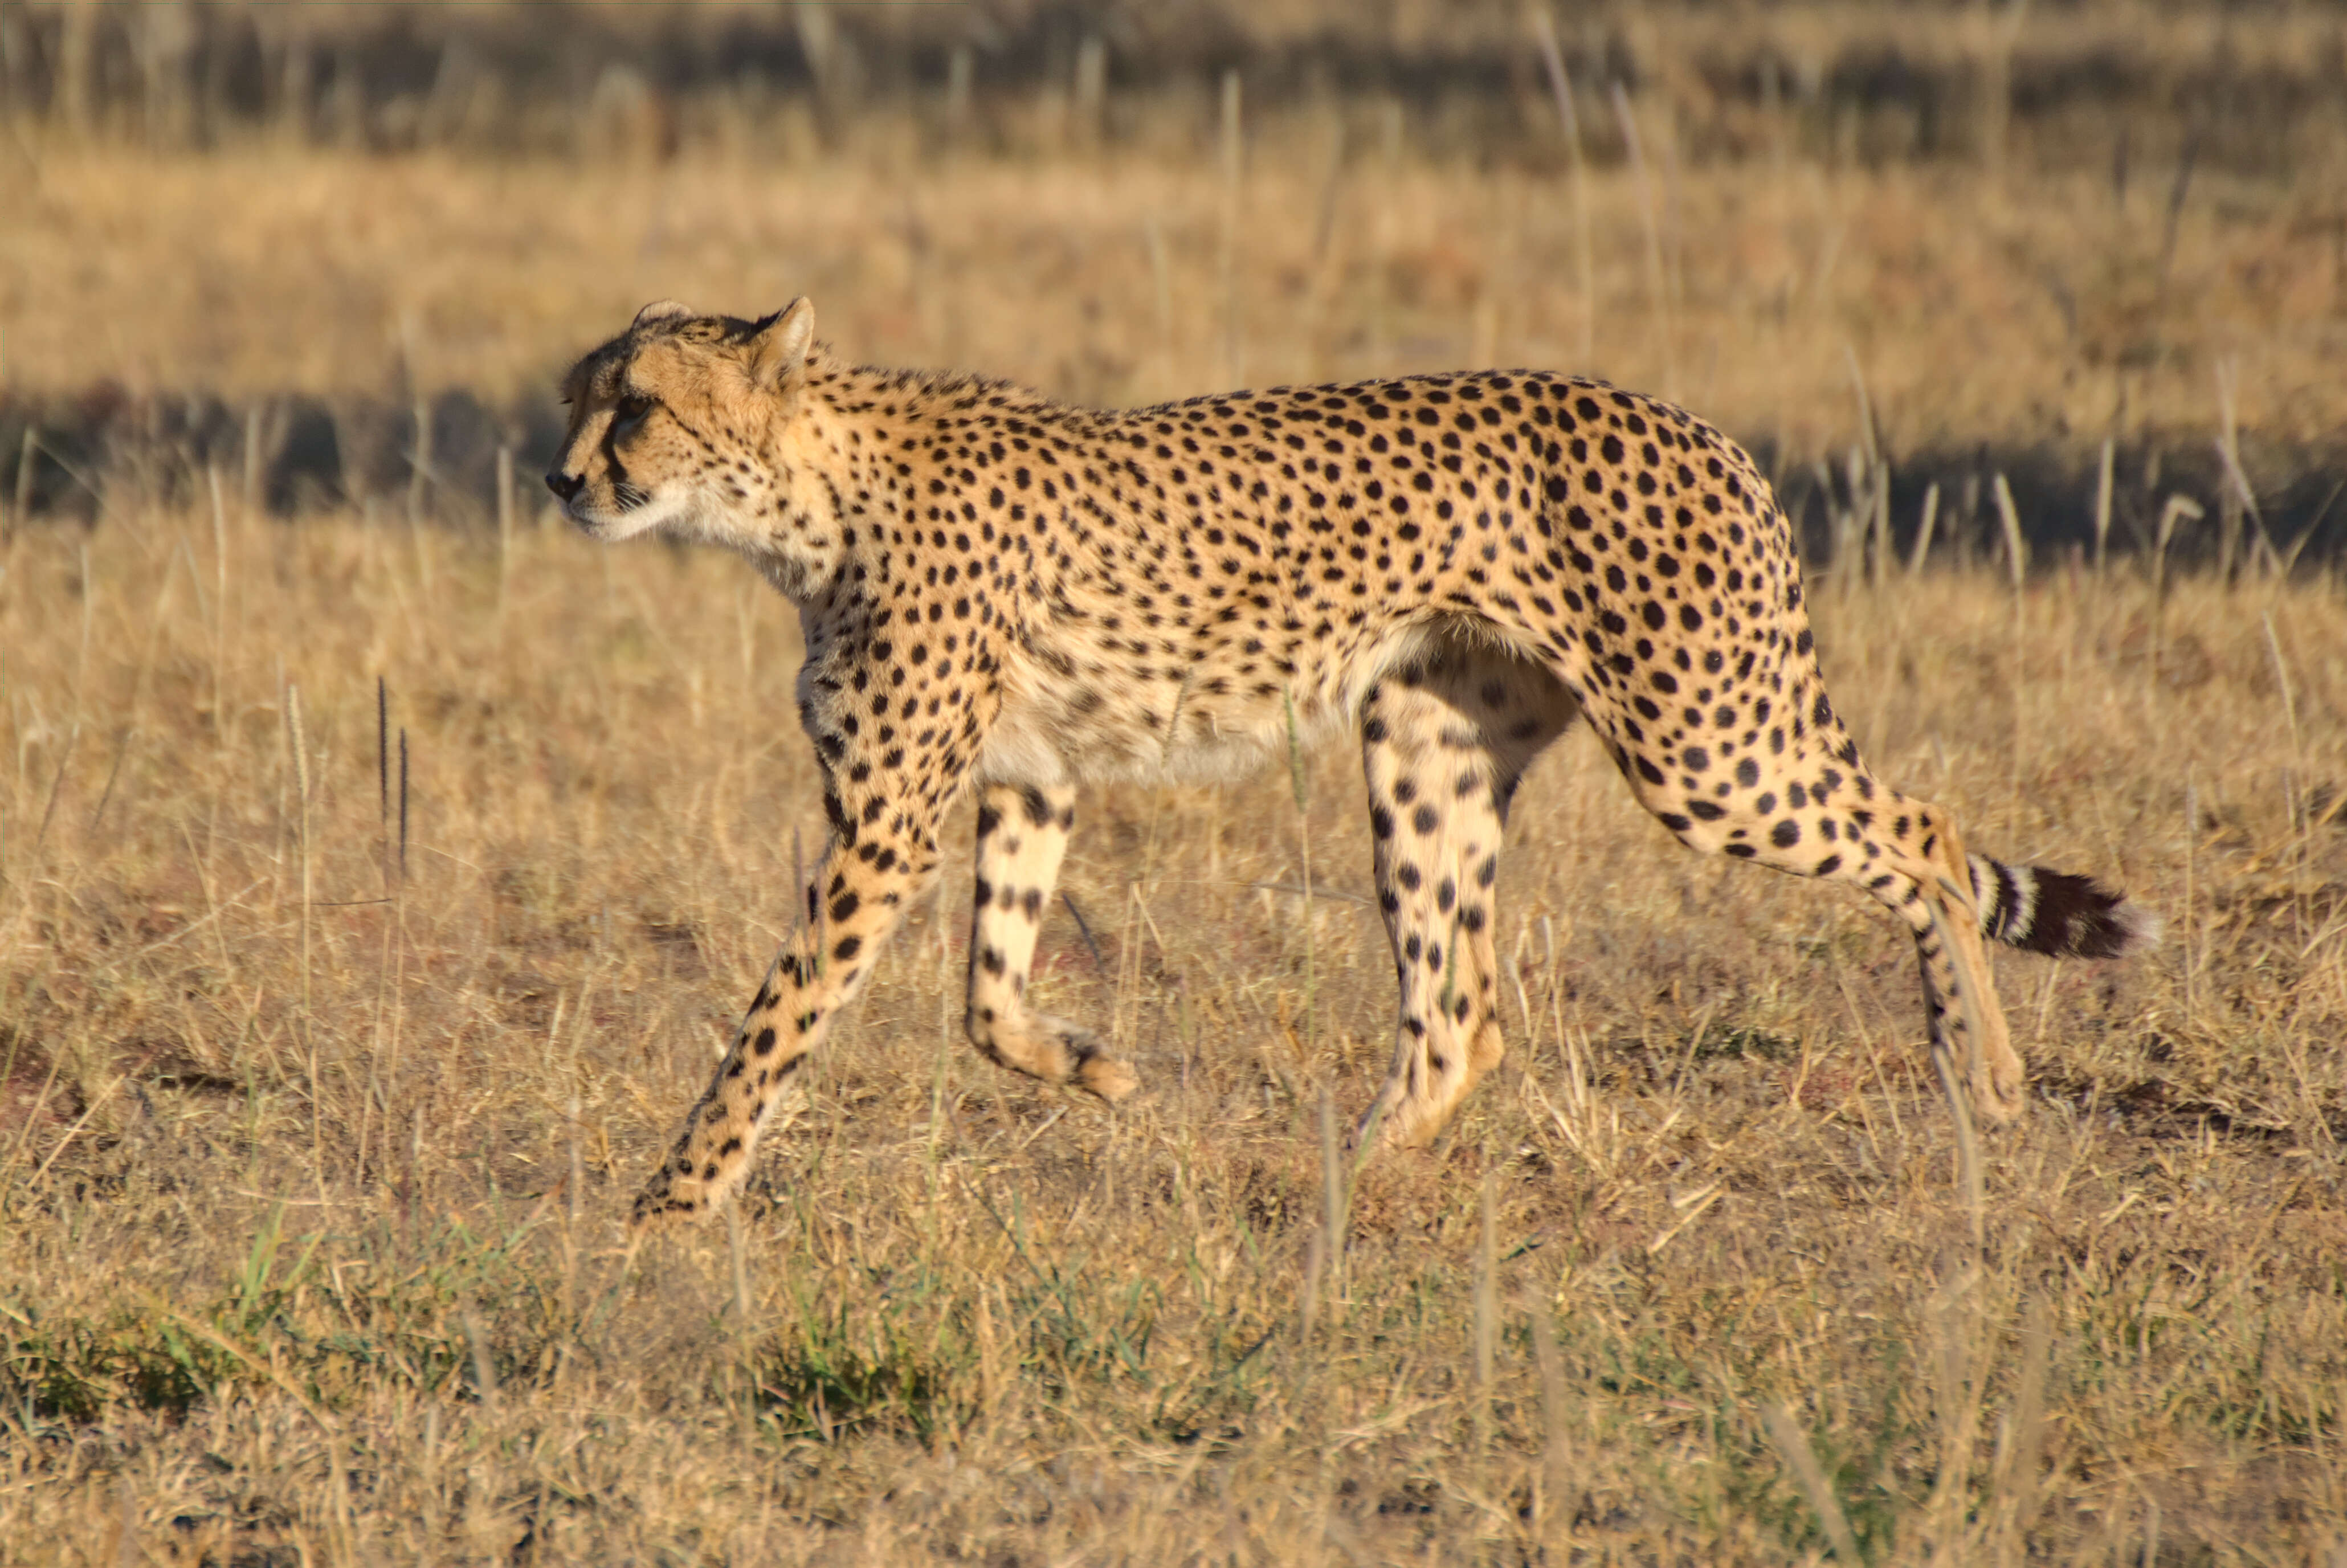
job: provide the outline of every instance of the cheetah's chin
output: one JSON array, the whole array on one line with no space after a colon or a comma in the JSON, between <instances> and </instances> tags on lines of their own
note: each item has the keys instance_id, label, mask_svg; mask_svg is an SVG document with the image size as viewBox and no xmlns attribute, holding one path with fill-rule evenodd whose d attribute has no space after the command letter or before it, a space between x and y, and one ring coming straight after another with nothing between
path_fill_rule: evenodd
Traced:
<instances>
[{"instance_id":1,"label":"cheetah's chin","mask_svg":"<svg viewBox=\"0 0 2347 1568\"><path fill-rule=\"evenodd\" d=\"M587 509L575 506L567 509L571 519L585 536L602 543L617 543L659 530L691 531L695 522L695 509L689 502L657 494L641 503L619 510L599 505Z\"/></svg>"}]
</instances>

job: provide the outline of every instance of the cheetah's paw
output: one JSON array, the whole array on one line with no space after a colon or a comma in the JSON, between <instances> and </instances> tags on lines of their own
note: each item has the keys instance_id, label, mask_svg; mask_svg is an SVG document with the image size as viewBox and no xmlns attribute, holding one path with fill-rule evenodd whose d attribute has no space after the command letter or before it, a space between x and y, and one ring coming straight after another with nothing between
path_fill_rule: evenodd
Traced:
<instances>
[{"instance_id":1,"label":"cheetah's paw","mask_svg":"<svg viewBox=\"0 0 2347 1568\"><path fill-rule=\"evenodd\" d=\"M1059 1038L1070 1064L1064 1081L1112 1103L1133 1092L1138 1086L1138 1077L1128 1064L1108 1054L1106 1045L1094 1032L1062 1019L1038 1018L1038 1025Z\"/></svg>"}]
</instances>

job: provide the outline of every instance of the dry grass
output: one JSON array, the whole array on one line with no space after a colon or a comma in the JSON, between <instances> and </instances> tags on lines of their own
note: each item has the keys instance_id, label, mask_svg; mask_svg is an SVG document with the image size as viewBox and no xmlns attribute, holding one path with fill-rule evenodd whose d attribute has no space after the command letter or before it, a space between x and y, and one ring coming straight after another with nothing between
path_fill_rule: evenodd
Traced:
<instances>
[{"instance_id":1,"label":"dry grass","mask_svg":"<svg viewBox=\"0 0 2347 1568\"><path fill-rule=\"evenodd\" d=\"M2347 1134L2347 679L2335 579L2260 590L2049 577L2028 587L1952 574L1816 597L1829 677L1880 772L1959 809L1977 845L2115 876L2168 916L2168 945L2118 967L2004 960L2002 987L2036 1088L2027 1121L1990 1141L1988 1247L1971 1252L1905 941L1860 901L1679 851L1578 737L1542 762L1520 796L1504 886L1514 1051L1440 1151L1362 1173L1339 1252L1324 1246L1323 1096L1349 1114L1381 1069L1390 997L1349 758L1314 762L1301 818L1285 777L1224 791L1112 790L1087 800L1068 882L1098 947L1055 917L1036 974L1048 1006L1111 1026L1149 1087L1119 1114L1004 1076L958 1040L963 867L903 936L769 1147L742 1218L626 1255L619 1218L777 939L794 860L821 841L811 762L791 719L791 612L730 560L519 529L509 554L434 529L252 521L124 505L95 533L21 532L0 562L8 774L0 782L0 1561L1792 1562L1851 1545L1870 1562L2330 1562L2345 1548L2342 1134ZM376 680L390 692L390 821L377 776ZM396 870L402 735L410 777L405 878Z\"/></svg>"},{"instance_id":2,"label":"dry grass","mask_svg":"<svg viewBox=\"0 0 2347 1568\"><path fill-rule=\"evenodd\" d=\"M719 138L676 165L486 161L435 153L375 159L261 147L196 158L50 144L36 162L0 164L0 190L22 218L0 228L0 306L8 385L19 395L68 395L110 379L138 392L379 396L463 386L497 404L542 399L562 365L657 296L749 313L811 294L826 336L872 363L974 365L1081 401L1121 405L1227 387L1496 363L1571 367L1671 395L1746 437L1779 440L1799 461L1848 446L1858 421L1857 369L1893 453L1979 443L2065 446L2177 436L2204 454L2219 423L2219 367L2239 384L2239 421L2258 443L2331 446L2347 416L2337 365L2347 350L2347 140L2289 181L2199 170L2171 225L2172 156L2116 193L2106 173L2063 171L1999 180L1964 163L1848 165L1794 156L1694 164L1672 151L1668 108L1640 98L1652 203L1627 166L1590 169L1587 280L1570 177L1424 158L1368 105L1336 106L1253 138L1233 211L1232 286L1223 273L1225 197L1207 115L1195 150L1115 150L1040 161L937 156L876 130L854 153ZM1613 118L1602 97L1583 108L1593 126Z\"/></svg>"},{"instance_id":3,"label":"dry grass","mask_svg":"<svg viewBox=\"0 0 2347 1568\"><path fill-rule=\"evenodd\" d=\"M1576 736L1520 794L1503 890L1512 1053L1437 1153L1351 1172L1323 1135L1367 1101L1387 1052L1391 990L1349 757L1225 791L1113 789L1085 800L1067 884L1035 971L1045 1006L1110 1028L1147 1087L1116 1114L991 1070L958 1040L964 866L915 917L772 1139L740 1218L628 1254L619 1220L764 967L824 825L793 702L792 613L733 561L647 546L600 551L524 516L509 538L326 516L299 527L146 495L126 463L89 530L8 522L0 569L0 1563L451 1561L835 1563L2287 1563L2346 1561L2347 670L2337 569L2237 587L2141 569L1816 579L1812 602L1836 702L1880 773L1955 808L1977 847L2112 876L2168 917L2167 945L2123 966L2001 959L2004 1001L2035 1086L2028 1119L1987 1139L1988 1239L1975 1251L1904 938L1858 899L1683 853ZM1573 366L1672 394L1801 467L1860 431L1854 365L1894 460L1924 446L2210 443L2223 372L2253 480L2261 451L2330 445L2347 418L2347 118L2309 109L2266 175L2212 156L2179 182L2182 117L2137 142L2122 193L2095 123L2014 118L2006 159L1899 156L1895 105L1861 123L1704 98L1706 57L1823 60L1879 37L1951 69L1995 54L1990 10L1808 5L1621 9L1652 202L1609 151L1590 169L1585 236L1562 149L1479 164L1377 103L1307 98L1249 118L1236 198L1217 171L1211 91L1153 100L1142 133L1075 146L1036 102L990 108L999 158L941 148L928 104L823 128L805 103L692 99L669 167L611 136L601 158L343 155L256 130L197 157L8 117L0 143L0 391L29 405L117 380L138 394L392 400L457 386L509 407L655 295L747 311L811 292L841 347L873 361L967 364L1096 402L1490 361ZM2089 59L2112 38L2180 78L2211 53L2287 74L2337 40L2333 16L2040 7L2021 46ZM1258 43L1310 32L1319 0L1250 6ZM1493 4L1449 17L1478 40L1521 35L1522 11ZM1386 6L1389 41L1424 41L1440 7ZM2176 488L2127 471L2127 503Z\"/></svg>"}]
</instances>

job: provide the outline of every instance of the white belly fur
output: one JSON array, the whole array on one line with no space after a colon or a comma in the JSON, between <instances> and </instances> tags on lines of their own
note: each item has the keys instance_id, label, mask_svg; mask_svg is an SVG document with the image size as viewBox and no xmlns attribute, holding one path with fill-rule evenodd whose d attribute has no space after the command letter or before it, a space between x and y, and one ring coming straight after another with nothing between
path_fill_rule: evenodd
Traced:
<instances>
[{"instance_id":1,"label":"white belly fur","mask_svg":"<svg viewBox=\"0 0 2347 1568\"><path fill-rule=\"evenodd\" d=\"M1174 734L1167 735L1167 711L1158 713L1154 727L1143 723L1141 696L1109 699L1092 712L1077 715L1065 702L1063 683L1024 671L1006 681L1001 709L977 761L979 782L1044 786L1115 782L1214 784L1248 775L1287 755L1293 724L1296 743L1313 748L1339 732L1350 732L1368 689L1396 664L1424 651L1440 635L1439 622L1402 626L1338 666L1310 672L1286 700L1178 694L1171 687L1155 693L1161 709L1170 711Z\"/></svg>"}]
</instances>

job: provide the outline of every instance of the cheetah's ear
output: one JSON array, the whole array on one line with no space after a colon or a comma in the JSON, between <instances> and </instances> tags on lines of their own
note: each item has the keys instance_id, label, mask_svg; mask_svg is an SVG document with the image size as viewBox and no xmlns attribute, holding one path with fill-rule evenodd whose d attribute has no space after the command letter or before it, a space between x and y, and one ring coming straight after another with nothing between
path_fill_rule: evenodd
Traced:
<instances>
[{"instance_id":1,"label":"cheetah's ear","mask_svg":"<svg viewBox=\"0 0 2347 1568\"><path fill-rule=\"evenodd\" d=\"M630 331L641 330L670 322L693 319L697 313L689 307L673 300L663 299L648 303L637 314L631 323Z\"/></svg>"},{"instance_id":2,"label":"cheetah's ear","mask_svg":"<svg viewBox=\"0 0 2347 1568\"><path fill-rule=\"evenodd\" d=\"M748 346L748 361L753 382L762 391L778 390L803 364L812 341L815 317L812 302L802 295L775 315L767 319Z\"/></svg>"}]
</instances>

